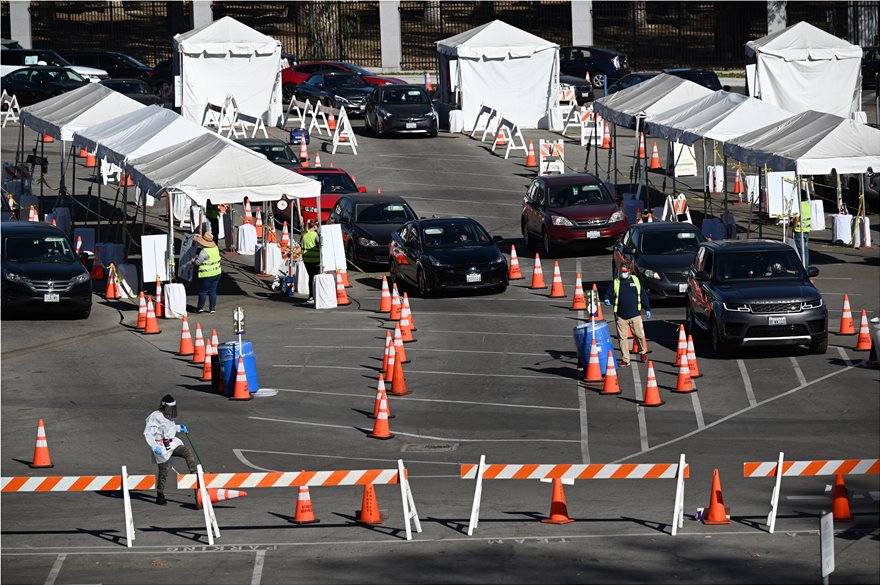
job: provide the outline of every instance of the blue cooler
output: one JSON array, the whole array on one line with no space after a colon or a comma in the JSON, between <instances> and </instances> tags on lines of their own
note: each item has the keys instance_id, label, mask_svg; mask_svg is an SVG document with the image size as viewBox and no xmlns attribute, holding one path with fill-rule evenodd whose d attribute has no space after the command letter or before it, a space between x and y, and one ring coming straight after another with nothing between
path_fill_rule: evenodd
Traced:
<instances>
[{"instance_id":1,"label":"blue cooler","mask_svg":"<svg viewBox=\"0 0 880 585\"><path fill-rule=\"evenodd\" d=\"M599 356L599 360L603 377L606 370L608 350L611 350L615 368L618 367L609 331L607 322L603 320L598 320L593 324L588 322L577 326L573 329L573 334L578 356L579 363L584 370L588 364L594 330Z\"/></svg>"},{"instance_id":2,"label":"blue cooler","mask_svg":"<svg viewBox=\"0 0 880 585\"><path fill-rule=\"evenodd\" d=\"M243 341L241 351L239 351L239 345L237 341L220 343L218 352L222 370L222 378L226 396L232 396L236 379L238 358L241 354L243 358L249 393L254 394L259 390L259 384L253 347L251 341Z\"/></svg>"}]
</instances>

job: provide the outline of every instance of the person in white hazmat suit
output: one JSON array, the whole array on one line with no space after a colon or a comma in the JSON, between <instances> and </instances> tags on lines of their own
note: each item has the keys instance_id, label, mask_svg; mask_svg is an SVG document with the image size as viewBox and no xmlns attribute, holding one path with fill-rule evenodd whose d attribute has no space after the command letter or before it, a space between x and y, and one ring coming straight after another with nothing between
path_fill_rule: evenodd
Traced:
<instances>
[{"instance_id":1,"label":"person in white hazmat suit","mask_svg":"<svg viewBox=\"0 0 880 585\"><path fill-rule=\"evenodd\" d=\"M176 436L176 432L189 433L185 425L176 423L177 409L176 400L168 393L162 399L158 410L154 411L147 417L144 432L144 436L153 453L153 459L158 465L157 492L157 505L167 505L164 491L169 469L171 465L170 458L174 456L185 459L190 473L196 473L197 469L195 460L189 448Z\"/></svg>"}]
</instances>

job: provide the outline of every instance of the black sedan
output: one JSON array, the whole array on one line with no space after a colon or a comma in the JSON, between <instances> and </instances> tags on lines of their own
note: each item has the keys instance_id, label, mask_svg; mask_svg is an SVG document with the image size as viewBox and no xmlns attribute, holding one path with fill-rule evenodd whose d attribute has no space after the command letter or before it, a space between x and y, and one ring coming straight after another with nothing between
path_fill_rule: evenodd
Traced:
<instances>
[{"instance_id":1,"label":"black sedan","mask_svg":"<svg viewBox=\"0 0 880 585\"><path fill-rule=\"evenodd\" d=\"M298 157L288 144L280 139L270 138L244 138L234 140L239 144L247 148L263 155L270 161L289 170L293 170L298 169L301 165Z\"/></svg>"},{"instance_id":2,"label":"black sedan","mask_svg":"<svg viewBox=\"0 0 880 585\"><path fill-rule=\"evenodd\" d=\"M560 72L564 75L570 75L584 79L589 72L594 88L605 88L606 81L610 85L629 72L627 60L627 56L622 52L612 49L589 46L562 46L560 50Z\"/></svg>"},{"instance_id":3,"label":"black sedan","mask_svg":"<svg viewBox=\"0 0 880 585\"><path fill-rule=\"evenodd\" d=\"M394 232L407 222L416 219L416 214L405 200L398 196L352 193L339 198L327 221L331 224L340 224L346 255L353 265L360 267L367 263L382 264L386 263L388 246Z\"/></svg>"},{"instance_id":4,"label":"black sedan","mask_svg":"<svg viewBox=\"0 0 880 585\"><path fill-rule=\"evenodd\" d=\"M331 74L316 74L311 76L302 84L296 87L295 94L299 100L316 100L324 105L336 108L345 107L347 112L352 115L364 113L366 102L374 88L361 75L344 73L333 73Z\"/></svg>"},{"instance_id":5,"label":"black sedan","mask_svg":"<svg viewBox=\"0 0 880 585\"><path fill-rule=\"evenodd\" d=\"M690 223L664 222L654 222L633 225L614 243L612 257L612 276L616 275L619 268L624 263L634 267L636 273L652 298L684 298L687 291L687 276L700 244L706 240L701 231Z\"/></svg>"},{"instance_id":6,"label":"black sedan","mask_svg":"<svg viewBox=\"0 0 880 585\"><path fill-rule=\"evenodd\" d=\"M403 133L423 133L434 138L438 132L438 118L431 101L423 85L390 85L377 87L368 100L365 112L365 123L379 138L388 132Z\"/></svg>"},{"instance_id":7,"label":"black sedan","mask_svg":"<svg viewBox=\"0 0 880 585\"><path fill-rule=\"evenodd\" d=\"M0 86L10 94L16 95L20 106L31 105L61 94L78 88L88 84L87 80L74 71L65 67L36 66L17 69L7 74L0 79Z\"/></svg>"},{"instance_id":8,"label":"black sedan","mask_svg":"<svg viewBox=\"0 0 880 585\"><path fill-rule=\"evenodd\" d=\"M147 106L152 105L163 106L164 100L157 96L154 92L152 87L146 82L140 79L132 78L115 78L113 79L103 80L99 83Z\"/></svg>"},{"instance_id":9,"label":"black sedan","mask_svg":"<svg viewBox=\"0 0 880 585\"><path fill-rule=\"evenodd\" d=\"M464 217L447 218L423 219L411 221L393 234L389 252L389 269L392 281L401 286L408 285L417 286L422 297L428 297L440 291L463 290L489 290L502 293L508 287L508 266L505 258L496 245L502 239L497 236L493 239L485 229L473 219Z\"/></svg>"}]
</instances>

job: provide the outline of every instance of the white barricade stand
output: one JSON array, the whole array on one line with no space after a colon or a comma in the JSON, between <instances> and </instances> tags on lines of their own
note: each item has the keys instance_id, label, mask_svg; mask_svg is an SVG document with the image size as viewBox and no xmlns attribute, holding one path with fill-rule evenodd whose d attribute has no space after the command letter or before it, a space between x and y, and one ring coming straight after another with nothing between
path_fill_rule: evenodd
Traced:
<instances>
[{"instance_id":1,"label":"white barricade stand","mask_svg":"<svg viewBox=\"0 0 880 585\"><path fill-rule=\"evenodd\" d=\"M604 125L599 116L595 115L591 105L587 108L583 108L580 112L581 146L585 146L588 144L592 144L596 146L600 146L604 136Z\"/></svg>"},{"instance_id":2,"label":"white barricade stand","mask_svg":"<svg viewBox=\"0 0 880 585\"><path fill-rule=\"evenodd\" d=\"M220 533L212 503L205 484L205 477L201 464L197 464L197 482L202 501L202 505L209 545L213 545L215 537L220 538Z\"/></svg>"},{"instance_id":3,"label":"white barricade stand","mask_svg":"<svg viewBox=\"0 0 880 585\"><path fill-rule=\"evenodd\" d=\"M569 128L581 128L580 113L580 108L575 101L567 110L563 117L563 126L561 134L565 135Z\"/></svg>"},{"instance_id":4,"label":"white barricade stand","mask_svg":"<svg viewBox=\"0 0 880 585\"><path fill-rule=\"evenodd\" d=\"M471 134L472 138L476 137L478 131L482 130L483 132L480 141L484 143L487 135L495 136L494 132L497 127L492 125L492 120L498 117L498 113L495 109L485 105L482 105L475 119ZM481 121L485 115L485 123L481 126Z\"/></svg>"},{"instance_id":5,"label":"white barricade stand","mask_svg":"<svg viewBox=\"0 0 880 585\"><path fill-rule=\"evenodd\" d=\"M252 116L239 112L236 121L242 132L247 136L247 130L252 128L250 138L255 138L258 131L262 132L264 138L268 138L268 134L262 116Z\"/></svg>"},{"instance_id":6,"label":"white barricade stand","mask_svg":"<svg viewBox=\"0 0 880 585\"><path fill-rule=\"evenodd\" d=\"M693 223L686 198L684 194L681 193L675 197L668 195L664 204L660 219L663 221Z\"/></svg>"},{"instance_id":7,"label":"white barricade stand","mask_svg":"<svg viewBox=\"0 0 880 585\"><path fill-rule=\"evenodd\" d=\"M181 283L166 283L163 287L164 316L166 319L175 318L179 319L187 314L186 303L186 293L185 286Z\"/></svg>"},{"instance_id":8,"label":"white barricade stand","mask_svg":"<svg viewBox=\"0 0 880 585\"><path fill-rule=\"evenodd\" d=\"M347 112L343 106L340 110L336 128L333 133L332 142L333 146L331 154L335 154L339 146L350 146L354 155L357 155L357 139L353 130Z\"/></svg>"},{"instance_id":9,"label":"white barricade stand","mask_svg":"<svg viewBox=\"0 0 880 585\"><path fill-rule=\"evenodd\" d=\"M710 193L721 193L724 189L724 165L715 165L706 167L706 173L704 177L704 185Z\"/></svg>"},{"instance_id":10,"label":"white barricade stand","mask_svg":"<svg viewBox=\"0 0 880 585\"><path fill-rule=\"evenodd\" d=\"M221 116L224 110L224 105L219 105L207 102L205 107L200 125L219 132Z\"/></svg>"},{"instance_id":11,"label":"white barricade stand","mask_svg":"<svg viewBox=\"0 0 880 585\"><path fill-rule=\"evenodd\" d=\"M870 218L866 216L859 216L857 222L857 228L856 232L857 240L856 247L870 248L872 246L870 224Z\"/></svg>"},{"instance_id":12,"label":"white barricade stand","mask_svg":"<svg viewBox=\"0 0 880 585\"><path fill-rule=\"evenodd\" d=\"M525 142L524 137L516 125L511 121L504 118L500 118L498 124L498 132L500 132L506 143L506 149L504 158L507 159L512 150L521 150L526 156L528 153L528 148ZM496 148L499 146L496 133L496 140L494 140L491 150L494 154Z\"/></svg>"},{"instance_id":13,"label":"white barricade stand","mask_svg":"<svg viewBox=\"0 0 880 585\"><path fill-rule=\"evenodd\" d=\"M291 99L287 107L282 124L282 128L286 128L287 124L290 120L292 115L297 124L298 129L304 129L305 127L310 108L310 103L307 99L305 102L299 102L294 95Z\"/></svg>"},{"instance_id":14,"label":"white barricade stand","mask_svg":"<svg viewBox=\"0 0 880 585\"><path fill-rule=\"evenodd\" d=\"M744 478L764 477L775 477L775 483L770 502L771 508L766 521L770 534L774 533L779 500L781 492L781 483L782 477L806 477L844 475L880 474L880 459L815 460L795 461L784 461L784 453L780 451L778 461L762 462L744 462Z\"/></svg>"},{"instance_id":15,"label":"white barricade stand","mask_svg":"<svg viewBox=\"0 0 880 585\"><path fill-rule=\"evenodd\" d=\"M539 176L553 172L565 174L565 147L564 140L548 141L541 139L539 141Z\"/></svg>"},{"instance_id":16,"label":"white barricade stand","mask_svg":"<svg viewBox=\"0 0 880 585\"><path fill-rule=\"evenodd\" d=\"M255 226L248 224L243 224L238 226L237 240L237 252L242 255L251 255L255 253L256 243L257 243L256 230Z\"/></svg>"},{"instance_id":17,"label":"white barricade stand","mask_svg":"<svg viewBox=\"0 0 880 585\"><path fill-rule=\"evenodd\" d=\"M8 94L6 90L3 90L0 99L0 108L5 105L6 107L5 111L2 111L2 127L5 127L8 122L11 121L18 123L19 121L20 108L16 96Z\"/></svg>"},{"instance_id":18,"label":"white barricade stand","mask_svg":"<svg viewBox=\"0 0 880 585\"><path fill-rule=\"evenodd\" d=\"M564 484L571 485L577 480L606 479L676 479L676 488L670 534L674 537L683 525L684 493L684 479L689 477L689 468L685 460L685 455L681 454L678 464L667 463L639 464L485 464L485 455L481 455L478 465L462 464L460 468L460 479L476 479L475 493L467 533L471 537L479 522L479 517L483 480L532 480L549 481L560 479Z\"/></svg>"},{"instance_id":19,"label":"white barricade stand","mask_svg":"<svg viewBox=\"0 0 880 585\"><path fill-rule=\"evenodd\" d=\"M319 134L324 134L325 130L329 137L331 133L329 127L329 122L325 112L326 108L321 104L316 101L316 102L311 111L311 120L308 127L308 131L311 135L313 129L317 129Z\"/></svg>"}]
</instances>

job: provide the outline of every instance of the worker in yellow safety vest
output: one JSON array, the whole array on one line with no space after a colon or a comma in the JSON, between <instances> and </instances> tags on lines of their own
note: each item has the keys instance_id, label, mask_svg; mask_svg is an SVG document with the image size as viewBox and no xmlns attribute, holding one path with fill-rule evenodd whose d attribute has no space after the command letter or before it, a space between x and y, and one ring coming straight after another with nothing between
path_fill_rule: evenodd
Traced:
<instances>
[{"instance_id":1,"label":"worker in yellow safety vest","mask_svg":"<svg viewBox=\"0 0 880 585\"><path fill-rule=\"evenodd\" d=\"M647 361L646 349L647 347L641 315L643 308L647 318L651 319L651 313L648 295L637 276L631 273L631 268L626 264L622 264L619 269L619 276L615 277L605 294L604 303L613 307L621 353L620 367L625 367L630 365L629 335L630 329L638 342L640 359L643 363Z\"/></svg>"},{"instance_id":2,"label":"worker in yellow safety vest","mask_svg":"<svg viewBox=\"0 0 880 585\"><path fill-rule=\"evenodd\" d=\"M217 290L222 270L220 253L214 240L213 234L207 232L204 236L196 235L195 241L201 250L193 262L197 265L200 287L197 308L198 313L204 312L205 302L208 298L210 313L214 313L216 308Z\"/></svg>"},{"instance_id":3,"label":"worker in yellow safety vest","mask_svg":"<svg viewBox=\"0 0 880 585\"><path fill-rule=\"evenodd\" d=\"M799 215L794 217L793 223L794 241L797 252L801 258L804 268L809 267L809 236L811 229L812 206L806 191L801 189L801 198L799 210Z\"/></svg>"}]
</instances>

